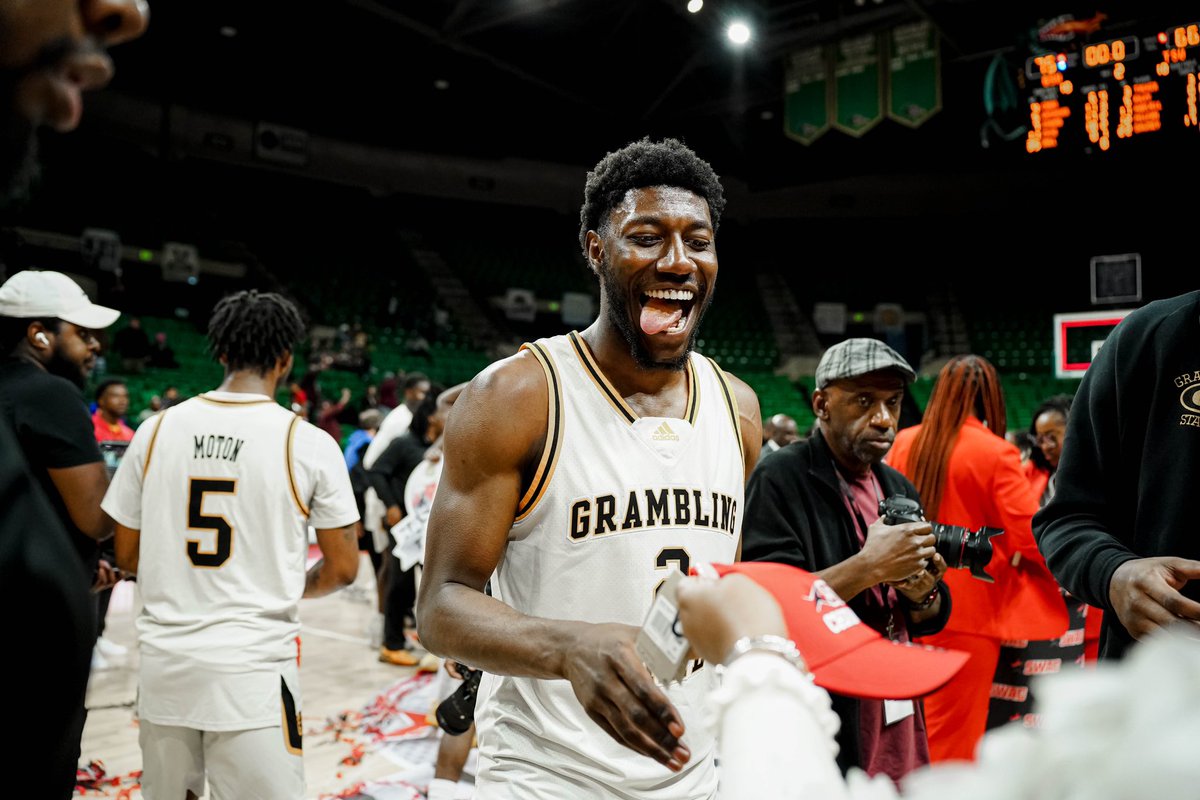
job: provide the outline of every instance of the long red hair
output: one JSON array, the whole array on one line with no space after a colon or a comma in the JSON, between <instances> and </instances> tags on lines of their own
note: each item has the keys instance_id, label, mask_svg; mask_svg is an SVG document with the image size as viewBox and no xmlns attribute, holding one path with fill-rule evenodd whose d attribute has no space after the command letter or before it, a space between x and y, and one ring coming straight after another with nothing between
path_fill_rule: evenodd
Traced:
<instances>
[{"instance_id":1,"label":"long red hair","mask_svg":"<svg viewBox=\"0 0 1200 800\"><path fill-rule=\"evenodd\" d=\"M963 425L972 413L988 423L990 431L1003 438L1006 432L1006 408L1001 384L995 368L987 359L977 355L963 355L952 358L940 371L926 409L920 431L915 439L909 456L908 473L922 500L927 518L936 519L944 491L951 452Z\"/></svg>"}]
</instances>

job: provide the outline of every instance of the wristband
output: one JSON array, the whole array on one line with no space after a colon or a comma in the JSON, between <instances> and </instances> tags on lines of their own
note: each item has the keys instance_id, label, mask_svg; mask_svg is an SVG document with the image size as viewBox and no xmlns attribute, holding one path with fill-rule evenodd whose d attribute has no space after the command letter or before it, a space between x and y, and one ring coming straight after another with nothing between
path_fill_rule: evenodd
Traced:
<instances>
[{"instance_id":1,"label":"wristband","mask_svg":"<svg viewBox=\"0 0 1200 800\"><path fill-rule=\"evenodd\" d=\"M920 601L913 601L902 595L901 598L909 610L914 611L922 611L930 608L937 599L939 595L939 588L940 584L936 584L930 592L925 598Z\"/></svg>"},{"instance_id":2,"label":"wristband","mask_svg":"<svg viewBox=\"0 0 1200 800\"><path fill-rule=\"evenodd\" d=\"M739 657L749 652L755 651L772 653L783 658L799 670L807 672L807 666L797 647L791 640L775 635L762 635L764 636L744 637L738 639L723 660L721 664L728 666Z\"/></svg>"}]
</instances>

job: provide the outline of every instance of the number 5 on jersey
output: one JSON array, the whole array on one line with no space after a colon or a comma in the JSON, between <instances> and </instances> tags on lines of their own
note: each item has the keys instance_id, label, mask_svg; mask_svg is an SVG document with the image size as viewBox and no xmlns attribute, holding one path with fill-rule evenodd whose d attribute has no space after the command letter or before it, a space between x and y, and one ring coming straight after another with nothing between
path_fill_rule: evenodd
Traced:
<instances>
[{"instance_id":1,"label":"number 5 on jersey","mask_svg":"<svg viewBox=\"0 0 1200 800\"><path fill-rule=\"evenodd\" d=\"M195 567L208 568L219 568L228 560L232 552L233 528L224 516L204 515L203 510L205 494L236 494L236 480L226 479L192 478L189 483L188 522L188 530L215 530L215 549L211 551L202 550L200 539L187 539L187 556Z\"/></svg>"}]
</instances>

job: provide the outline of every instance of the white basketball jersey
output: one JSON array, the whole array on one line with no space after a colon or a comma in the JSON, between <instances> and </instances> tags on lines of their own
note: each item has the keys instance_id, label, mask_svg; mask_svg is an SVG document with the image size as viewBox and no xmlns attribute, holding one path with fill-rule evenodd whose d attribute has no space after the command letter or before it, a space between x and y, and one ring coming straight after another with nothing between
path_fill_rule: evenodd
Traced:
<instances>
[{"instance_id":1,"label":"white basketball jersey","mask_svg":"<svg viewBox=\"0 0 1200 800\"><path fill-rule=\"evenodd\" d=\"M687 365L688 397L685 418L639 418L603 375L582 337L575 333L525 345L545 369L551 392L547 442L540 466L518 508L505 551L491 582L494 597L527 615L556 619L642 625L660 583L676 567L686 572L691 563L733 561L739 539L744 477L743 458L735 396L714 363L693 353ZM683 717L692 759L680 774L615 742L587 716L568 682L484 675L476 711L480 754L477 799L606 797L634 799L712 797L716 790L713 736L704 723L703 704L712 687L713 667L704 667L667 692Z\"/></svg>"},{"instance_id":2,"label":"white basketball jersey","mask_svg":"<svg viewBox=\"0 0 1200 800\"><path fill-rule=\"evenodd\" d=\"M352 525L358 517L349 477L335 440L263 395L212 391L170 408L139 428L101 506L121 525L140 530L138 581L144 605L137 622L142 662L142 687L138 711L153 722L214 730L248 728L261 723L278 724L279 664L297 659L299 651L298 601L304 593L309 525L322 529ZM260 707L253 686L270 684L255 673L275 674L269 705Z\"/></svg>"}]
</instances>

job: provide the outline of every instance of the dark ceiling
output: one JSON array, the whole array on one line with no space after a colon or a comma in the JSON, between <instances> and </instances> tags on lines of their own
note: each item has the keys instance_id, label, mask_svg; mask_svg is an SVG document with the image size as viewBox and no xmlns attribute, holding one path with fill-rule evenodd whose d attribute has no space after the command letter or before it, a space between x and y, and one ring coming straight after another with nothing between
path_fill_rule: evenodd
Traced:
<instances>
[{"instance_id":1,"label":"dark ceiling","mask_svg":"<svg viewBox=\"0 0 1200 800\"><path fill-rule=\"evenodd\" d=\"M707 0L700 14L687 13L684 0L326 0L306 2L212 0L153 3L149 34L115 53L119 71L113 88L159 103L296 127L321 136L410 151L481 157L517 157L589 166L607 151L641 135L683 137L722 171L762 187L897 170L935 172L1003 166L1019 149L980 148L982 76L994 55L1008 53L1014 66L1023 60L1031 32L1040 20L1066 12L1089 17L1097 7L969 0L743 0ZM782 134L783 60L792 49L920 18L930 19L942 34L944 111L915 131L886 121L859 140L833 132L807 148ZM749 47L736 52L724 38L724 28L735 15L748 18L756 34ZM1109 27L1115 30L1132 18L1118 3L1108 3Z\"/></svg>"}]
</instances>

